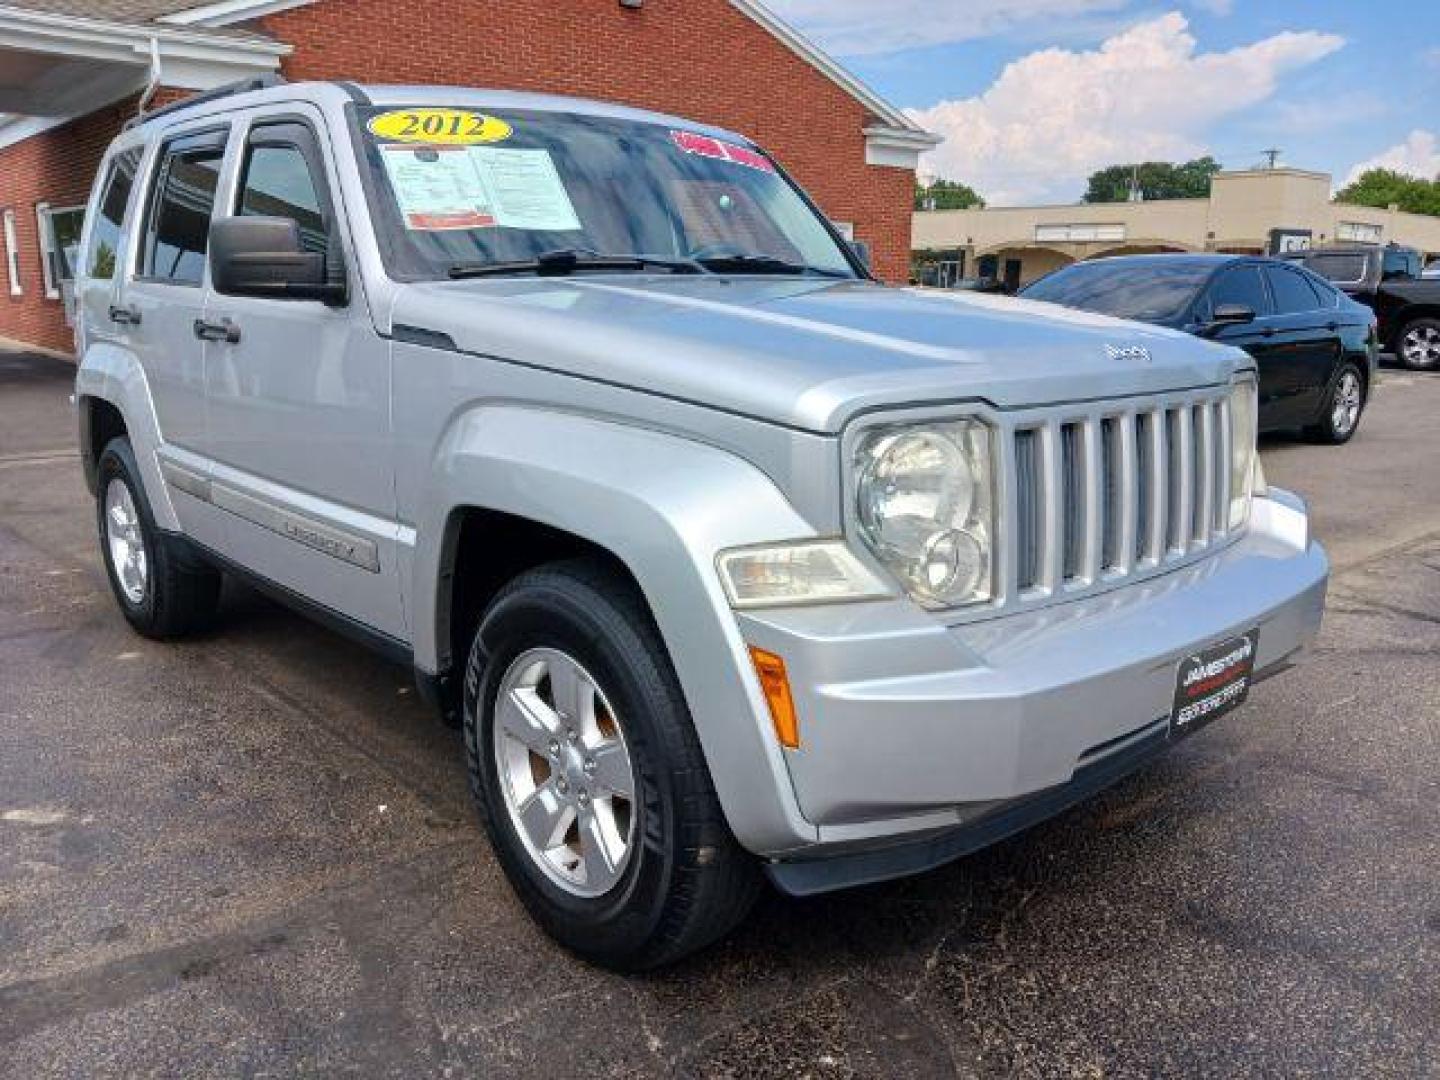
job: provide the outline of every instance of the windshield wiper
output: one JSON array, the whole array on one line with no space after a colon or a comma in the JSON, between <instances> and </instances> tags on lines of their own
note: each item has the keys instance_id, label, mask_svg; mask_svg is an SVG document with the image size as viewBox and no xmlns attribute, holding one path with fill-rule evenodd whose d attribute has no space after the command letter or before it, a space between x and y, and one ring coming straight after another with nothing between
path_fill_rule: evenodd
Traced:
<instances>
[{"instance_id":1,"label":"windshield wiper","mask_svg":"<svg viewBox=\"0 0 1440 1080\"><path fill-rule=\"evenodd\" d=\"M836 278L850 278L849 274L828 268L793 262L777 256L758 253L736 253L701 257L697 261L715 273L734 273L814 275Z\"/></svg>"},{"instance_id":2,"label":"windshield wiper","mask_svg":"<svg viewBox=\"0 0 1440 1080\"><path fill-rule=\"evenodd\" d=\"M451 266L446 273L453 279L532 273L541 276L567 276L578 270L597 270L638 271L654 268L667 269L675 273L701 274L710 272L701 262L691 259L641 254L607 254L579 249L561 249L542 253L530 260L484 263L464 263Z\"/></svg>"}]
</instances>

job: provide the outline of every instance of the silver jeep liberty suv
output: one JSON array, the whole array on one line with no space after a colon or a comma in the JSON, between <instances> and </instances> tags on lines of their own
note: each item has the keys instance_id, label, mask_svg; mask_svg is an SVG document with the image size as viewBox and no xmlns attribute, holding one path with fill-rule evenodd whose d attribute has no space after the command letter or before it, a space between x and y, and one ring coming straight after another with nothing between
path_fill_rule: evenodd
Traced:
<instances>
[{"instance_id":1,"label":"silver jeep liberty suv","mask_svg":"<svg viewBox=\"0 0 1440 1080\"><path fill-rule=\"evenodd\" d=\"M1284 666L1320 624L1328 567L1298 498L1265 486L1256 457L1256 372L1246 354L1168 331L1001 297L885 288L773 159L742 136L672 117L576 99L466 89L267 83L226 88L152 113L114 140L89 201L78 282L79 428L108 574L123 615L146 636L176 637L212 619L222 573L242 577L407 665L443 715L459 725L479 814L511 883L542 927L579 954L615 968L652 968L715 940L743 916L764 880L795 896L917 873L1008 835L1107 785L1243 699L1253 681Z\"/></svg>"}]
</instances>

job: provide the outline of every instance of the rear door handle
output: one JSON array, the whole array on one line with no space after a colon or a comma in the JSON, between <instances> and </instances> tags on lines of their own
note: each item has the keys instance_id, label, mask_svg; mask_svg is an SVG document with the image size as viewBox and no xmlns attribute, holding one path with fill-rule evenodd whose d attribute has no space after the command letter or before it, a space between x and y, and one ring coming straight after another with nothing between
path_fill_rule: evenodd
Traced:
<instances>
[{"instance_id":1,"label":"rear door handle","mask_svg":"<svg viewBox=\"0 0 1440 1080\"><path fill-rule=\"evenodd\" d=\"M235 344L241 340L240 327L226 317L219 322L209 322L203 319L195 319L193 326L195 336L203 340Z\"/></svg>"},{"instance_id":2,"label":"rear door handle","mask_svg":"<svg viewBox=\"0 0 1440 1080\"><path fill-rule=\"evenodd\" d=\"M110 320L118 324L136 326L140 325L142 317L140 312L137 308L112 305L107 309Z\"/></svg>"}]
</instances>

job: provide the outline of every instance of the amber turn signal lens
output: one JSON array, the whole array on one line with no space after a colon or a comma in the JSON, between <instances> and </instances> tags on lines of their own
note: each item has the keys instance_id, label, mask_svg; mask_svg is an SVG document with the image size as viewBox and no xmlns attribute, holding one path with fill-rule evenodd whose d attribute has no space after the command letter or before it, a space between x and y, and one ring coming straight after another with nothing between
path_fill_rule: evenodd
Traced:
<instances>
[{"instance_id":1,"label":"amber turn signal lens","mask_svg":"<svg viewBox=\"0 0 1440 1080\"><path fill-rule=\"evenodd\" d=\"M780 656L752 646L749 651L770 711L772 722L781 744L787 748L796 749L800 746L797 717L784 662Z\"/></svg>"}]
</instances>

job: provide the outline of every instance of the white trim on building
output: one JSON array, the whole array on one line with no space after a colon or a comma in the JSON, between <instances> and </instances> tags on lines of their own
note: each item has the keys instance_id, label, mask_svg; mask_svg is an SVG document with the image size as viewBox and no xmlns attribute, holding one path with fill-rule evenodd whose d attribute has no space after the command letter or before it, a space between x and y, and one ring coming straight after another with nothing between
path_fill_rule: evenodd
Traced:
<instances>
[{"instance_id":1,"label":"white trim on building","mask_svg":"<svg viewBox=\"0 0 1440 1080\"><path fill-rule=\"evenodd\" d=\"M223 27L239 22L248 21L313 3L317 0L218 0L218 1L160 17L155 21L167 24L212 27Z\"/></svg>"}]
</instances>

